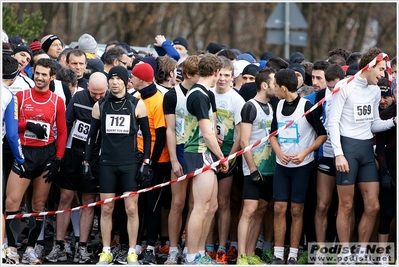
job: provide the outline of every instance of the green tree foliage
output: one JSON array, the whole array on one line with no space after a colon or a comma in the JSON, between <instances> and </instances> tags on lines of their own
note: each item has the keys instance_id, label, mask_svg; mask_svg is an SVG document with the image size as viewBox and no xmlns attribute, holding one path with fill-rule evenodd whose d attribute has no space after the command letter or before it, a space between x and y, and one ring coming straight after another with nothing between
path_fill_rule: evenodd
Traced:
<instances>
[{"instance_id":1,"label":"green tree foliage","mask_svg":"<svg viewBox=\"0 0 399 267\"><path fill-rule=\"evenodd\" d=\"M44 26L48 23L44 18L43 20L42 12L39 10L33 13L28 14L27 10L25 8L23 13L22 20L19 21L17 15L14 11L13 6L3 5L3 13L2 11L3 19L3 28L6 32L9 37L20 36L29 42L31 42L36 38L40 37L42 33Z\"/></svg>"}]
</instances>

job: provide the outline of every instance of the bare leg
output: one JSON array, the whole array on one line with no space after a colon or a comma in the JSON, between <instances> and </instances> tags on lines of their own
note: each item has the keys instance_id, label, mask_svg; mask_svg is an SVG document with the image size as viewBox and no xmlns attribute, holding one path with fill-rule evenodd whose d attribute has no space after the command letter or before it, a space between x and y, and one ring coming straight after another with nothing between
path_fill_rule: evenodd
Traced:
<instances>
[{"instance_id":1,"label":"bare leg","mask_svg":"<svg viewBox=\"0 0 399 267\"><path fill-rule=\"evenodd\" d=\"M104 247L109 247L111 246L111 242L112 222L112 215L114 207L114 202L110 202L108 203L104 203L101 207L101 217L100 222L102 241ZM102 200L115 197L115 193L100 193L100 196L101 200Z\"/></svg>"}]
</instances>

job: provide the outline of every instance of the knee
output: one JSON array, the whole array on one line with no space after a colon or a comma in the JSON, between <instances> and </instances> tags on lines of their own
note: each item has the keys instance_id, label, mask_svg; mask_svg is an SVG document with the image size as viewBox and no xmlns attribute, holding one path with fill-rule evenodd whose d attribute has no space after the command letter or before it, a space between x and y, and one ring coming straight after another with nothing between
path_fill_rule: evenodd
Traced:
<instances>
[{"instance_id":1,"label":"knee","mask_svg":"<svg viewBox=\"0 0 399 267\"><path fill-rule=\"evenodd\" d=\"M5 201L6 209L8 211L15 211L19 210L19 205L18 201L15 200L11 197L7 197Z\"/></svg>"},{"instance_id":2,"label":"knee","mask_svg":"<svg viewBox=\"0 0 399 267\"><path fill-rule=\"evenodd\" d=\"M352 211L353 207L353 202L351 201L340 201L339 203L339 207L338 211L344 214L349 216Z\"/></svg>"},{"instance_id":3,"label":"knee","mask_svg":"<svg viewBox=\"0 0 399 267\"><path fill-rule=\"evenodd\" d=\"M59 205L61 206L66 205L70 206L73 199L73 194L72 196L69 194L61 193L60 198Z\"/></svg>"},{"instance_id":4,"label":"knee","mask_svg":"<svg viewBox=\"0 0 399 267\"><path fill-rule=\"evenodd\" d=\"M380 209L380 206L378 201L372 203L368 203L368 205L365 205L364 210L365 213L371 216L377 216L378 213Z\"/></svg>"},{"instance_id":5,"label":"knee","mask_svg":"<svg viewBox=\"0 0 399 267\"><path fill-rule=\"evenodd\" d=\"M111 203L109 203L107 204L103 204L101 207L101 216L112 216L112 214L114 207L113 205L107 205Z\"/></svg>"},{"instance_id":6,"label":"knee","mask_svg":"<svg viewBox=\"0 0 399 267\"><path fill-rule=\"evenodd\" d=\"M316 208L316 213L320 215L325 215L327 214L329 209L329 205L327 203L320 201L319 201Z\"/></svg>"},{"instance_id":7,"label":"knee","mask_svg":"<svg viewBox=\"0 0 399 267\"><path fill-rule=\"evenodd\" d=\"M223 199L219 199L218 202L218 209L224 211L228 209L229 209L230 204L230 200L229 198L225 198Z\"/></svg>"},{"instance_id":8,"label":"knee","mask_svg":"<svg viewBox=\"0 0 399 267\"><path fill-rule=\"evenodd\" d=\"M32 200L32 211L36 212L40 212L44 210L45 206L45 202L41 200Z\"/></svg>"},{"instance_id":9,"label":"knee","mask_svg":"<svg viewBox=\"0 0 399 267\"><path fill-rule=\"evenodd\" d=\"M213 216L218 209L218 204L217 200L215 201L211 201L209 205L208 215L212 215Z\"/></svg>"},{"instance_id":10,"label":"knee","mask_svg":"<svg viewBox=\"0 0 399 267\"><path fill-rule=\"evenodd\" d=\"M304 205L302 204L292 204L291 207L290 212L291 210L291 214L293 218L298 218L302 217L304 208Z\"/></svg>"},{"instance_id":11,"label":"knee","mask_svg":"<svg viewBox=\"0 0 399 267\"><path fill-rule=\"evenodd\" d=\"M278 217L281 216L285 216L286 210L286 206L284 202L284 204L282 203L275 203L274 206L274 216Z\"/></svg>"},{"instance_id":12,"label":"knee","mask_svg":"<svg viewBox=\"0 0 399 267\"><path fill-rule=\"evenodd\" d=\"M137 205L129 205L125 210L127 215L130 217L133 217L137 215L138 213Z\"/></svg>"},{"instance_id":13,"label":"knee","mask_svg":"<svg viewBox=\"0 0 399 267\"><path fill-rule=\"evenodd\" d=\"M177 200L173 200L171 207L171 211L173 211L175 213L181 213L183 211L185 203L181 200L179 199Z\"/></svg>"}]
</instances>

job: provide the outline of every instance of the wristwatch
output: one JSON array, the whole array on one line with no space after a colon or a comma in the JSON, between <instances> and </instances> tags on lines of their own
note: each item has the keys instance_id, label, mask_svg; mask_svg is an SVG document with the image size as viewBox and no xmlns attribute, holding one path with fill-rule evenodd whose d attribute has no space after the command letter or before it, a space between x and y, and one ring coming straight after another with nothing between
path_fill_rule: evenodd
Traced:
<instances>
[{"instance_id":1,"label":"wristwatch","mask_svg":"<svg viewBox=\"0 0 399 267\"><path fill-rule=\"evenodd\" d=\"M149 158L145 159L144 158L143 163L144 163L148 165L151 165L152 162L151 159L147 159Z\"/></svg>"}]
</instances>

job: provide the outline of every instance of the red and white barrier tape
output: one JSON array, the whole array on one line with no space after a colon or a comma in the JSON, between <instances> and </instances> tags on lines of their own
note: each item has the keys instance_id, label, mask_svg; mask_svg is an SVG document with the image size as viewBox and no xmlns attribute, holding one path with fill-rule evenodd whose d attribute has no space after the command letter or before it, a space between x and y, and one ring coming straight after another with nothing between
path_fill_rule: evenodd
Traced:
<instances>
[{"instance_id":1,"label":"red and white barrier tape","mask_svg":"<svg viewBox=\"0 0 399 267\"><path fill-rule=\"evenodd\" d=\"M223 163L245 153L246 152L275 136L281 131L289 127L300 119L304 117L321 105L327 99L324 97L307 111L299 117L276 130L269 135L242 149L220 160L189 173L173 180L166 182L130 193L99 201L65 210L41 212L37 213L31 213L8 215L5 219L16 219L48 215L54 215L62 213L72 212L78 210L96 206L115 201L131 196L146 192L173 184L193 177L199 174L207 171L214 167L214 168ZM354 79L354 77L379 63L382 60L386 58L388 77L391 87L392 85L392 76L389 58L386 54L381 53L354 76L346 80L346 82L332 91L332 95L336 93Z\"/></svg>"}]
</instances>

